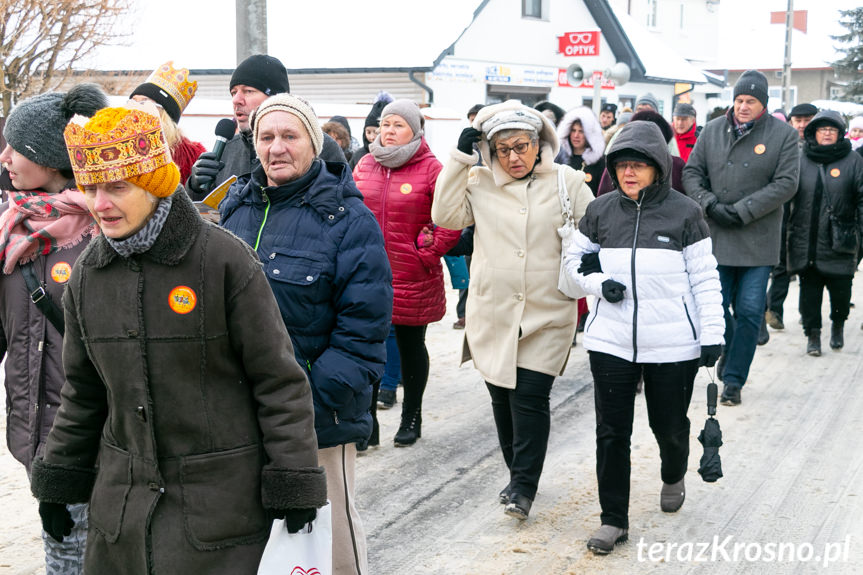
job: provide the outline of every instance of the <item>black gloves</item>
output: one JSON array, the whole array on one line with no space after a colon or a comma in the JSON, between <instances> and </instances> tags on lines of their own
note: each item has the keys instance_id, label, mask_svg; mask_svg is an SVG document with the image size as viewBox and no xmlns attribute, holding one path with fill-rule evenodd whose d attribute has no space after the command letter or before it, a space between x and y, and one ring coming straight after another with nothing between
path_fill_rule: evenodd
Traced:
<instances>
[{"instance_id":1,"label":"black gloves","mask_svg":"<svg viewBox=\"0 0 863 575\"><path fill-rule=\"evenodd\" d=\"M584 254L581 259L581 263L577 270L581 274L585 276L595 273L601 273L602 271L598 252Z\"/></svg>"},{"instance_id":2,"label":"black gloves","mask_svg":"<svg viewBox=\"0 0 863 575\"><path fill-rule=\"evenodd\" d=\"M602 284L602 295L609 303L617 303L623 299L626 286L612 279L607 279Z\"/></svg>"},{"instance_id":3,"label":"black gloves","mask_svg":"<svg viewBox=\"0 0 863 575\"><path fill-rule=\"evenodd\" d=\"M722 352L722 345L717 344L715 345L701 346L701 354L699 360L698 366L714 367Z\"/></svg>"},{"instance_id":4,"label":"black gloves","mask_svg":"<svg viewBox=\"0 0 863 575\"><path fill-rule=\"evenodd\" d=\"M270 511L274 518L283 519L288 532L293 534L298 532L307 524L315 520L317 511L314 507L309 509L294 509L274 510Z\"/></svg>"},{"instance_id":5,"label":"black gloves","mask_svg":"<svg viewBox=\"0 0 863 575\"><path fill-rule=\"evenodd\" d=\"M463 130L459 137L457 148L460 151L466 154L473 154L473 144L480 141L482 132L471 127L468 127Z\"/></svg>"},{"instance_id":6,"label":"black gloves","mask_svg":"<svg viewBox=\"0 0 863 575\"><path fill-rule=\"evenodd\" d=\"M727 228L739 228L743 226L743 222L735 209L729 204L714 203L708 208L707 212L708 216L716 222L719 226Z\"/></svg>"},{"instance_id":7,"label":"black gloves","mask_svg":"<svg viewBox=\"0 0 863 575\"><path fill-rule=\"evenodd\" d=\"M206 152L201 154L196 162L193 166L191 174L188 181L189 188L198 193L206 193L211 191L218 173L225 165L225 163L217 159L213 152Z\"/></svg>"},{"instance_id":8,"label":"black gloves","mask_svg":"<svg viewBox=\"0 0 863 575\"><path fill-rule=\"evenodd\" d=\"M39 502L39 512L42 522L43 530L58 542L62 543L64 536L69 536L72 528L75 524L65 504L45 502Z\"/></svg>"}]
</instances>

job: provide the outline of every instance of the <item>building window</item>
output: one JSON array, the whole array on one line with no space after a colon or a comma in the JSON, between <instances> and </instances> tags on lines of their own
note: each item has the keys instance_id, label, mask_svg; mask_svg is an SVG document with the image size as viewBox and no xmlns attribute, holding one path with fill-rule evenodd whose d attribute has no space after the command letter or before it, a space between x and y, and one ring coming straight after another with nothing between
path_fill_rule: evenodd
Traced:
<instances>
[{"instance_id":1,"label":"building window","mask_svg":"<svg viewBox=\"0 0 863 575\"><path fill-rule=\"evenodd\" d=\"M685 29L684 18L684 3L680 3L680 12L679 27L682 31L683 30Z\"/></svg>"},{"instance_id":2,"label":"building window","mask_svg":"<svg viewBox=\"0 0 863 575\"><path fill-rule=\"evenodd\" d=\"M646 19L646 26L651 29L657 28L657 22L658 0L647 0Z\"/></svg>"},{"instance_id":3,"label":"building window","mask_svg":"<svg viewBox=\"0 0 863 575\"><path fill-rule=\"evenodd\" d=\"M543 0L522 0L522 17L542 19L543 18L542 9Z\"/></svg>"},{"instance_id":4,"label":"building window","mask_svg":"<svg viewBox=\"0 0 863 575\"><path fill-rule=\"evenodd\" d=\"M830 86L829 91L829 100L838 100L842 97L843 93L843 88L840 86Z\"/></svg>"}]
</instances>

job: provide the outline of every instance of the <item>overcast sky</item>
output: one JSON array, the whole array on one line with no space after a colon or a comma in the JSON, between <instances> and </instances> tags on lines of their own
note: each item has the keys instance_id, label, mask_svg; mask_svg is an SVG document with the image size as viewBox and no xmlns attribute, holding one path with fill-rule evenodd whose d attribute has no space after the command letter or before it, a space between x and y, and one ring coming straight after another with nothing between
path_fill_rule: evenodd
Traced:
<instances>
[{"instance_id":1,"label":"overcast sky","mask_svg":"<svg viewBox=\"0 0 863 575\"><path fill-rule=\"evenodd\" d=\"M319 0L308 2L270 0L268 10L269 52L279 57L288 68L307 67L356 67L380 65L384 58L388 65L414 66L428 63L457 38L470 19L480 0ZM98 69L153 69L165 61L174 60L176 65L189 68L232 68L236 65L235 21L235 0L134 0L135 8L126 25L131 32L126 46L104 48L90 64ZM786 9L787 0L721 0L719 12L721 31L720 59L726 62L725 67L782 67L783 25L769 25L768 11ZM794 0L794 9L809 9L809 29L806 35L796 33L793 43L795 67L821 66L835 57L829 35L841 31L837 23L839 8L849 9L857 6L860 0Z\"/></svg>"}]
</instances>

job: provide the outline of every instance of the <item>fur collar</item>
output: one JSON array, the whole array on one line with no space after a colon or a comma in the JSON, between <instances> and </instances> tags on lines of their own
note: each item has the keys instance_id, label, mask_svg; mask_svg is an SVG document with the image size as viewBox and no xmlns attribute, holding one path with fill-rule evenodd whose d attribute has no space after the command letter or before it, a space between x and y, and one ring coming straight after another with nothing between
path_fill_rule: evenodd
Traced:
<instances>
[{"instance_id":1,"label":"fur collar","mask_svg":"<svg viewBox=\"0 0 863 575\"><path fill-rule=\"evenodd\" d=\"M147 258L164 265L176 265L181 261L195 241L204 222L195 206L181 185L174 192L172 205L162 230L152 247L139 257ZM98 235L88 246L80 258L82 265L103 268L120 256L108 243L104 235Z\"/></svg>"}]
</instances>

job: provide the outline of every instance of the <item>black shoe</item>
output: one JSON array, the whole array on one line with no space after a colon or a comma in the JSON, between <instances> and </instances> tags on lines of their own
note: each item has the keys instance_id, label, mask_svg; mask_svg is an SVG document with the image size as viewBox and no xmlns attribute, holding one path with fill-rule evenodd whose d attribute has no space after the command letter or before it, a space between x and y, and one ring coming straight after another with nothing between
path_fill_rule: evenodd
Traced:
<instances>
[{"instance_id":1,"label":"black shoe","mask_svg":"<svg viewBox=\"0 0 863 575\"><path fill-rule=\"evenodd\" d=\"M821 335L821 329L811 329L809 333L806 351L808 355L817 357L821 355L821 343L820 339Z\"/></svg>"},{"instance_id":2,"label":"black shoe","mask_svg":"<svg viewBox=\"0 0 863 575\"><path fill-rule=\"evenodd\" d=\"M722 405L733 406L741 404L741 387L727 385L724 385L720 401Z\"/></svg>"},{"instance_id":3,"label":"black shoe","mask_svg":"<svg viewBox=\"0 0 863 575\"><path fill-rule=\"evenodd\" d=\"M507 515L514 517L520 520L526 520L529 514L532 504L532 500L529 498L520 494L512 492L510 496L509 501L504 510Z\"/></svg>"},{"instance_id":4,"label":"black shoe","mask_svg":"<svg viewBox=\"0 0 863 575\"><path fill-rule=\"evenodd\" d=\"M831 349L837 350L844 347L844 322L833 322L831 329L830 345Z\"/></svg>"},{"instance_id":5,"label":"black shoe","mask_svg":"<svg viewBox=\"0 0 863 575\"><path fill-rule=\"evenodd\" d=\"M507 505L510 501L512 493L512 487L508 484L499 494L498 499L501 504Z\"/></svg>"},{"instance_id":6,"label":"black shoe","mask_svg":"<svg viewBox=\"0 0 863 575\"><path fill-rule=\"evenodd\" d=\"M397 401L396 394L396 390L381 389L378 396L377 403L379 409L388 409L392 408Z\"/></svg>"},{"instance_id":7,"label":"black shoe","mask_svg":"<svg viewBox=\"0 0 863 575\"><path fill-rule=\"evenodd\" d=\"M403 447L413 445L421 435L421 412L419 408L407 413L403 406L401 424L394 438L394 445L397 447Z\"/></svg>"},{"instance_id":8,"label":"black shoe","mask_svg":"<svg viewBox=\"0 0 863 575\"><path fill-rule=\"evenodd\" d=\"M762 319L757 342L757 345L761 346L766 344L769 340L770 336L767 328L767 324L766 320L763 316Z\"/></svg>"}]
</instances>

